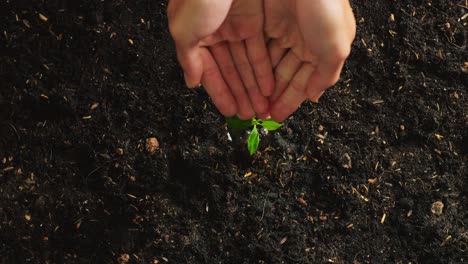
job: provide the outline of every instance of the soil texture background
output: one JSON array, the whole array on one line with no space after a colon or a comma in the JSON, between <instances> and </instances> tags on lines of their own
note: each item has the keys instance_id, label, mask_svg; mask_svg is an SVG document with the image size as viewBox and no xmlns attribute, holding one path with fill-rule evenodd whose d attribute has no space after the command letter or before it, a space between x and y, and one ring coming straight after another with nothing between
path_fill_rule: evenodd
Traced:
<instances>
[{"instance_id":1,"label":"soil texture background","mask_svg":"<svg viewBox=\"0 0 468 264\"><path fill-rule=\"evenodd\" d=\"M351 55L344 68L340 82L325 95L318 104L306 103L277 131L262 137L258 153L250 158L245 146L229 142L224 118L216 111L203 89L186 90L167 28L166 1L4 1L0 13L0 263L461 263L468 262L468 132L467 77L468 67L467 38L468 8L465 1L353 1L358 30ZM146 141L156 137L160 145L152 155L146 151Z\"/></svg>"}]
</instances>

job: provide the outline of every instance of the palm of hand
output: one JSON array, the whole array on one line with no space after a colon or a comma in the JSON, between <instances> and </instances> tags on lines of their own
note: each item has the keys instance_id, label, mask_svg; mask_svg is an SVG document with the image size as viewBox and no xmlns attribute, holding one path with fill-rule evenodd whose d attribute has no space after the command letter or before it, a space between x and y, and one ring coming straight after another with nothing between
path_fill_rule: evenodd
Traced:
<instances>
[{"instance_id":1,"label":"palm of hand","mask_svg":"<svg viewBox=\"0 0 468 264\"><path fill-rule=\"evenodd\" d=\"M238 106L238 115L242 118L247 119L255 115L261 118L268 116L269 104L268 99L264 96L269 96L273 92L274 86L274 81L271 63L269 58L263 33L264 19L263 0L234 0L224 21L219 28L212 34L206 37L201 40L201 45L208 48L222 75L225 82L236 101Z\"/></svg>"},{"instance_id":2,"label":"palm of hand","mask_svg":"<svg viewBox=\"0 0 468 264\"><path fill-rule=\"evenodd\" d=\"M266 18L265 29L266 36L273 40L275 48L288 49L290 48L297 58L306 61L313 61L317 59L311 55L310 51L304 48L304 39L299 26L296 15L296 1L292 1L288 0L284 1L266 0L265 9ZM277 56L273 62L274 65L278 65L280 57Z\"/></svg>"},{"instance_id":3,"label":"palm of hand","mask_svg":"<svg viewBox=\"0 0 468 264\"><path fill-rule=\"evenodd\" d=\"M229 41L233 42L246 40L254 37L262 33L263 27L264 16L262 2L258 1L234 0L231 5L224 21L218 29L213 33L205 37L201 40L202 46L211 46L223 41ZM206 23L208 24L217 23L213 20L207 19Z\"/></svg>"}]
</instances>

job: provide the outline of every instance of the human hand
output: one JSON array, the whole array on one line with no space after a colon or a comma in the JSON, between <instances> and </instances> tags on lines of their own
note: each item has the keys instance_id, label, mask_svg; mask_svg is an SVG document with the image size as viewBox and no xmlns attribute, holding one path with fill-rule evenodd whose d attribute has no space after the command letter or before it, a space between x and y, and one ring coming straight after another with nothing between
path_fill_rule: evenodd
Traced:
<instances>
[{"instance_id":1,"label":"human hand","mask_svg":"<svg viewBox=\"0 0 468 264\"><path fill-rule=\"evenodd\" d=\"M270 98L272 104L270 112L273 119L277 121L282 121L295 111L305 99L317 101L325 90L337 82L345 60L349 54L352 42L355 36L356 27L353 13L348 0L319 0L315 1L305 0L265 0L265 8L266 22L265 29L267 37L271 39L269 46L269 52L275 72L276 83L274 92Z\"/></svg>"},{"instance_id":2,"label":"human hand","mask_svg":"<svg viewBox=\"0 0 468 264\"><path fill-rule=\"evenodd\" d=\"M197 87L201 82L221 113L226 116L232 116L236 114L243 119L248 119L255 115L260 118L267 117L270 103L266 97L272 94L274 87L274 80L272 68L263 34L264 19L263 0L170 0L168 8L169 27L176 44L178 59L184 71L185 80L188 87Z\"/></svg>"}]
</instances>

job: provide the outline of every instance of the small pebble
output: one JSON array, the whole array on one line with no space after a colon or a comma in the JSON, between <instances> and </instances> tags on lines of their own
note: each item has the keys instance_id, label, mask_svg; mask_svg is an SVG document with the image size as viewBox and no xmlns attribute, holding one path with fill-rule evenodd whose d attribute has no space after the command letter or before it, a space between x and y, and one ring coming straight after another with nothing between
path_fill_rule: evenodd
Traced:
<instances>
[{"instance_id":1,"label":"small pebble","mask_svg":"<svg viewBox=\"0 0 468 264\"><path fill-rule=\"evenodd\" d=\"M438 216L442 215L443 211L444 205L441 201L437 201L432 204L431 209L432 214Z\"/></svg>"},{"instance_id":2,"label":"small pebble","mask_svg":"<svg viewBox=\"0 0 468 264\"><path fill-rule=\"evenodd\" d=\"M151 154L153 154L159 146L159 142L158 141L155 137L151 137L146 140L146 151Z\"/></svg>"},{"instance_id":3,"label":"small pebble","mask_svg":"<svg viewBox=\"0 0 468 264\"><path fill-rule=\"evenodd\" d=\"M281 239L280 244L281 245L282 245L286 242L288 238L286 237L285 237Z\"/></svg>"},{"instance_id":4,"label":"small pebble","mask_svg":"<svg viewBox=\"0 0 468 264\"><path fill-rule=\"evenodd\" d=\"M48 18L42 14L39 13L39 17L41 20L45 22L48 21Z\"/></svg>"},{"instance_id":5,"label":"small pebble","mask_svg":"<svg viewBox=\"0 0 468 264\"><path fill-rule=\"evenodd\" d=\"M121 148L117 148L115 152L116 152L117 155L123 155L124 154L124 150Z\"/></svg>"},{"instance_id":6,"label":"small pebble","mask_svg":"<svg viewBox=\"0 0 468 264\"><path fill-rule=\"evenodd\" d=\"M301 205L306 206L308 205L307 201L302 198L298 198L297 200Z\"/></svg>"},{"instance_id":7,"label":"small pebble","mask_svg":"<svg viewBox=\"0 0 468 264\"><path fill-rule=\"evenodd\" d=\"M125 264L129 262L130 258L129 254L123 254L119 257L118 262L120 264Z\"/></svg>"}]
</instances>

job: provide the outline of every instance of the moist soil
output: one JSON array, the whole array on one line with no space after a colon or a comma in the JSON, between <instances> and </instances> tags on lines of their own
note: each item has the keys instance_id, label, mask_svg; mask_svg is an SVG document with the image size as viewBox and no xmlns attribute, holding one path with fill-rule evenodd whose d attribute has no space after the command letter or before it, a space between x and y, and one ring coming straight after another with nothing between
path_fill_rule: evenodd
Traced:
<instances>
[{"instance_id":1,"label":"moist soil","mask_svg":"<svg viewBox=\"0 0 468 264\"><path fill-rule=\"evenodd\" d=\"M0 81L0 262L5 263L463 263L468 261L467 82L467 7L465 1L353 1L358 30L351 55L344 68L341 81L316 104L306 103L277 131L262 136L258 153L250 158L245 144L229 141L224 118L217 112L203 88L186 89L167 28L165 9L168 3L157 1L70 1L5 1L0 11ZM146 140L153 137L159 141L159 147L153 154L146 152Z\"/></svg>"}]
</instances>

